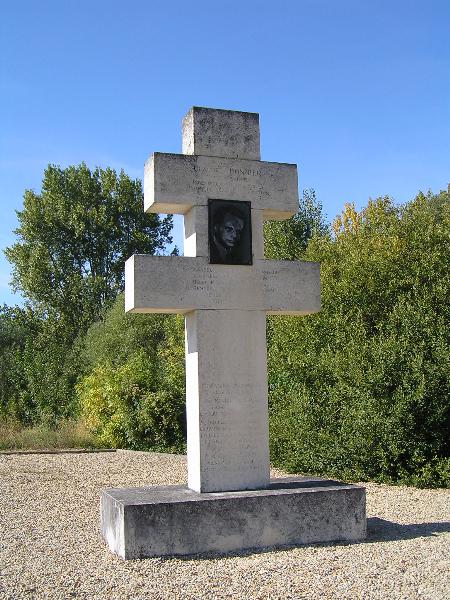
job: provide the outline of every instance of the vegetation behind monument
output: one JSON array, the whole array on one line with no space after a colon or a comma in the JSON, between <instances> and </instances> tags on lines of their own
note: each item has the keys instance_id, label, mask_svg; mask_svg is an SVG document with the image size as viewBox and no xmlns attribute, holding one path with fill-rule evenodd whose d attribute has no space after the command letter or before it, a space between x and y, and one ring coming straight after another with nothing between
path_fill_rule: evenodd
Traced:
<instances>
[{"instance_id":1,"label":"vegetation behind monument","mask_svg":"<svg viewBox=\"0 0 450 600\"><path fill-rule=\"evenodd\" d=\"M150 448L157 451L180 452L185 451L185 388L184 365L184 325L182 315L140 314L124 314L124 294L120 295L103 320L91 326L84 340L83 355L85 376L80 378L76 388L83 420L105 445L116 447L124 447L137 450Z\"/></svg>"},{"instance_id":2,"label":"vegetation behind monument","mask_svg":"<svg viewBox=\"0 0 450 600\"><path fill-rule=\"evenodd\" d=\"M274 463L294 472L313 472L348 478L404 482L420 485L446 485L450 484L449 441L449 284L448 273L449 257L450 205L448 192L435 195L418 195L414 200L398 208L387 197L372 201L359 214L348 204L334 222L330 232L316 230L307 244L298 245L295 252L287 257L321 262L322 306L320 313L300 319L289 317L269 319L268 338L271 429L271 457ZM297 236L295 219L289 224L268 225L268 248L272 258L285 258L287 248L295 247ZM278 250L274 240L281 232L284 241Z\"/></svg>"},{"instance_id":3,"label":"vegetation behind monument","mask_svg":"<svg viewBox=\"0 0 450 600\"><path fill-rule=\"evenodd\" d=\"M4 252L13 267L13 285L26 299L25 309L3 309L0 314L0 352L3 366L0 378L0 414L14 417L24 424L40 422L53 423L59 418L73 415L77 409L73 386L80 373L79 355L83 337L88 327L102 315L123 288L123 260L135 252L155 254L170 241L171 217L162 220L156 215L145 214L142 209L142 188L140 180L131 180L123 171L119 174L109 168L90 171L85 164L64 169L50 165L45 170L40 194L30 190L25 191L23 210L18 213L17 242Z\"/></svg>"},{"instance_id":4,"label":"vegetation behind monument","mask_svg":"<svg viewBox=\"0 0 450 600\"><path fill-rule=\"evenodd\" d=\"M312 191L304 194L298 214L288 221L267 223L265 230L266 253L269 258L321 261L322 312L306 317L273 317L268 320L269 386L271 461L285 469L358 479L369 479L427 485L449 485L449 454L448 279L450 212L448 193L420 195L400 208L386 198L372 201L358 214L349 204L329 228ZM162 249L169 236L170 220L159 221L154 215L143 216L140 183L108 170L91 172L83 165L62 171L50 166L46 173L41 197L27 191L23 215L18 233L20 242L7 251L15 267L16 282L31 300L29 309L3 309L0 318L0 351L4 366L0 380L1 413L26 423L57 420L61 416L80 416L104 445L175 452L184 450L184 357L183 318L163 315L124 315L122 289L123 258L134 252L154 253ZM95 273L88 267L92 245L98 243ZM22 247L37 236L40 244ZM32 253L44 259L42 270ZM70 205L78 216L69 219ZM44 227L38 231L42 216L44 210Z\"/></svg>"}]
</instances>

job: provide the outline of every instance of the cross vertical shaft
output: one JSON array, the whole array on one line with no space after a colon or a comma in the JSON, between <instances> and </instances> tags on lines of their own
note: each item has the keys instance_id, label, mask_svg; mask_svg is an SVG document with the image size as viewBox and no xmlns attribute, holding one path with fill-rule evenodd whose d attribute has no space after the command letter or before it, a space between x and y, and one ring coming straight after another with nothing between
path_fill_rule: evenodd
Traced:
<instances>
[{"instance_id":1,"label":"cross vertical shaft","mask_svg":"<svg viewBox=\"0 0 450 600\"><path fill-rule=\"evenodd\" d=\"M267 486L270 478L269 463L266 334L265 312L261 310L205 310L199 309L185 316L188 487L200 492L263 488ZM222 111L210 111L198 114L194 108L183 120L183 150L195 154L207 153L247 160L259 159L259 120L255 114L234 113L235 122L230 121ZM184 255L208 258L208 214L206 204L192 208L184 217ZM251 214L252 228L252 252L254 260L264 258L261 211L254 209ZM223 269L238 268L245 270L246 266L234 267L223 265Z\"/></svg>"},{"instance_id":2,"label":"cross vertical shaft","mask_svg":"<svg viewBox=\"0 0 450 600\"><path fill-rule=\"evenodd\" d=\"M265 316L264 311L216 310L196 310L186 315L186 395L188 422L187 428L188 462L188 486L198 492L262 488L266 487L269 481L268 423L266 353Z\"/></svg>"}]
</instances>

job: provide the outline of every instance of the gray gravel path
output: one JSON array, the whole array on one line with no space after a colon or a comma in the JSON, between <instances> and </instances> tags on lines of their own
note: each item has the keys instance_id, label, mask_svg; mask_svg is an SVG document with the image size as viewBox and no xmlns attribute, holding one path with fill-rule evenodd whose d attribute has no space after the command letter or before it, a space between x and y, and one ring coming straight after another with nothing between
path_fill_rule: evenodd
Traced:
<instances>
[{"instance_id":1,"label":"gray gravel path","mask_svg":"<svg viewBox=\"0 0 450 600\"><path fill-rule=\"evenodd\" d=\"M241 599L337 598L342 599L450 599L450 490L420 490L413 488L366 484L369 538L363 543L329 545L325 544L227 556L207 555L182 559L151 559L125 562L108 552L98 532L99 496L101 488L181 483L186 479L185 457L121 451L107 454L0 455L0 599L42 598L61 599L200 599L232 598ZM273 470L273 476L283 476L281 472Z\"/></svg>"}]
</instances>

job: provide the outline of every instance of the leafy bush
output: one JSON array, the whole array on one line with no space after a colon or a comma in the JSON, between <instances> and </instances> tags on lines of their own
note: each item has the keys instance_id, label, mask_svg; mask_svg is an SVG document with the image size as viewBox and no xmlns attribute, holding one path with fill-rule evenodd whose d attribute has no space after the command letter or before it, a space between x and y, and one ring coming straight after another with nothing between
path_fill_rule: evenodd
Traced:
<instances>
[{"instance_id":1,"label":"leafy bush","mask_svg":"<svg viewBox=\"0 0 450 600\"><path fill-rule=\"evenodd\" d=\"M73 386L79 371L78 352L67 337L66 332L60 321L38 314L30 308L4 308L0 312L0 356L2 364L0 375L0 418L16 420L26 426L38 423L54 426L59 419L73 416L77 410L74 401Z\"/></svg>"},{"instance_id":2,"label":"leafy bush","mask_svg":"<svg viewBox=\"0 0 450 600\"><path fill-rule=\"evenodd\" d=\"M291 317L270 318L268 322L271 453L274 463L291 471L320 473L347 478L411 483L417 485L449 485L449 463L449 282L447 273L449 254L450 210L448 193L421 195L403 207L395 207L388 198L371 201L359 214L349 205L333 224L333 234L315 235L297 258L321 262L322 308L320 313L301 318Z\"/></svg>"},{"instance_id":3,"label":"leafy bush","mask_svg":"<svg viewBox=\"0 0 450 600\"><path fill-rule=\"evenodd\" d=\"M83 421L102 443L115 447L175 452L184 452L185 415L184 402L184 381L183 318L163 315L128 315L124 313L123 298L122 294L102 321L91 327L85 339L82 355L87 373L76 386Z\"/></svg>"}]
</instances>

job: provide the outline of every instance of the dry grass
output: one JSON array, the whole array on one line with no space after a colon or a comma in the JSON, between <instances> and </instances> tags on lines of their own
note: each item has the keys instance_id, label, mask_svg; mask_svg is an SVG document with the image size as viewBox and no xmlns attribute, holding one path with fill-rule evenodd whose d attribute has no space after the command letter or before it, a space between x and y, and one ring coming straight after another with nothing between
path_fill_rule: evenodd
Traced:
<instances>
[{"instance_id":1,"label":"dry grass","mask_svg":"<svg viewBox=\"0 0 450 600\"><path fill-rule=\"evenodd\" d=\"M30 427L23 427L16 423L8 421L0 421L0 450L45 450L69 448L97 448L101 447L99 443L96 439L86 428L81 422L70 420L63 420L54 429L47 426L41 425Z\"/></svg>"}]
</instances>

